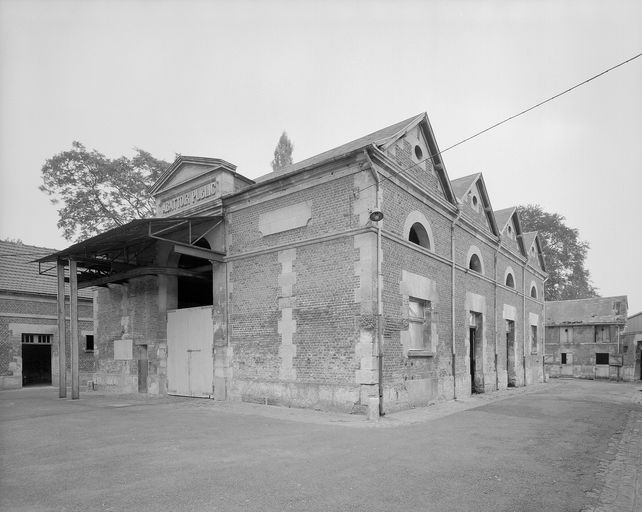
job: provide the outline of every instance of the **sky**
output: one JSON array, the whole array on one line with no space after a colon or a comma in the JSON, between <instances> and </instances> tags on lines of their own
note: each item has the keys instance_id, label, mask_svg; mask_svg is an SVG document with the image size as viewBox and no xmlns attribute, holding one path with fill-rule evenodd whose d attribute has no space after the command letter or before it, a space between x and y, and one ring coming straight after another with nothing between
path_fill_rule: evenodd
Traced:
<instances>
[{"instance_id":1,"label":"sky","mask_svg":"<svg viewBox=\"0 0 642 512\"><path fill-rule=\"evenodd\" d=\"M237 165L240 173L252 178L269 172L275 145L285 129L293 142L295 162L426 111L442 150L489 126L642 52L642 1L493 1L489 0L381 1L102 1L0 0L0 239L16 238L30 244L58 249L70 246L56 226L58 210L39 189L43 162L79 141L113 159L141 148L171 163L176 154L217 157ZM450 180L482 171L494 210L529 203L560 215L591 245L586 264L601 296L628 295L630 314L642 310L642 56L551 102L442 154Z\"/></svg>"}]
</instances>

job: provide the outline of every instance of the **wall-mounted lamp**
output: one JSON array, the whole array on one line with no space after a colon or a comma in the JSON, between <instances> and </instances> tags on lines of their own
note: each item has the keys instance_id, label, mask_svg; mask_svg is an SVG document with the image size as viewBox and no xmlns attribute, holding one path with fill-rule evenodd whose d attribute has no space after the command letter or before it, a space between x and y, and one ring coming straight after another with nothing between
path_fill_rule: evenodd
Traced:
<instances>
[{"instance_id":1,"label":"wall-mounted lamp","mask_svg":"<svg viewBox=\"0 0 642 512\"><path fill-rule=\"evenodd\" d=\"M369 219L374 222L378 222L382 220L384 218L384 214L383 213L380 209L375 207L376 208L374 208L370 210Z\"/></svg>"}]
</instances>

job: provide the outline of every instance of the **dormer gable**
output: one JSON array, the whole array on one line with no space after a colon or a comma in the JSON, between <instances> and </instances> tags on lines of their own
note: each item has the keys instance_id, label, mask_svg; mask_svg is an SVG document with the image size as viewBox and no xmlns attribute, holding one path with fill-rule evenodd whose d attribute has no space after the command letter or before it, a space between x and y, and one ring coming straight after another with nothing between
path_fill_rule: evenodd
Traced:
<instances>
[{"instance_id":1,"label":"dormer gable","mask_svg":"<svg viewBox=\"0 0 642 512\"><path fill-rule=\"evenodd\" d=\"M374 145L383 152L403 169L405 174L411 177L425 188L432 190L452 204L456 202L439 148L427 115L425 112L417 116L395 133L384 140L379 141Z\"/></svg>"},{"instance_id":2,"label":"dormer gable","mask_svg":"<svg viewBox=\"0 0 642 512\"><path fill-rule=\"evenodd\" d=\"M528 264L535 268L539 269L546 272L542 248L538 233L536 232L523 233L522 237L524 242L524 246L528 260Z\"/></svg>"},{"instance_id":3,"label":"dormer gable","mask_svg":"<svg viewBox=\"0 0 642 512\"><path fill-rule=\"evenodd\" d=\"M149 191L156 201L156 216L163 217L201 215L220 205L220 198L225 195L233 193L255 182L235 172L236 166L220 159L204 157L185 156L179 155Z\"/></svg>"},{"instance_id":4,"label":"dormer gable","mask_svg":"<svg viewBox=\"0 0 642 512\"><path fill-rule=\"evenodd\" d=\"M478 225L485 227L493 236L499 236L499 231L491 205L483 177L481 173L472 174L452 181L452 188L456 196L460 210L464 216Z\"/></svg>"},{"instance_id":5,"label":"dormer gable","mask_svg":"<svg viewBox=\"0 0 642 512\"><path fill-rule=\"evenodd\" d=\"M526 256L526 252L523 244L521 223L520 222L516 207L510 207L505 209L496 211L494 213L501 239L503 245L521 256Z\"/></svg>"}]
</instances>

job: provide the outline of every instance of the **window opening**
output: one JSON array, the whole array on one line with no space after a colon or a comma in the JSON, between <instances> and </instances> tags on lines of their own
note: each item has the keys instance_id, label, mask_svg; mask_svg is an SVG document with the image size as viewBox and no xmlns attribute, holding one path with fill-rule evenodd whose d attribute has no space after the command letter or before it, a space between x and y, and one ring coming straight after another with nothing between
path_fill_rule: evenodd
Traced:
<instances>
[{"instance_id":1,"label":"window opening","mask_svg":"<svg viewBox=\"0 0 642 512\"><path fill-rule=\"evenodd\" d=\"M601 326L595 326L595 343L610 343L610 332L609 327Z\"/></svg>"},{"instance_id":2,"label":"window opening","mask_svg":"<svg viewBox=\"0 0 642 512\"><path fill-rule=\"evenodd\" d=\"M409 312L408 316L409 324L410 343L409 350L428 350L432 351L430 335L431 333L431 302L414 298L409 298Z\"/></svg>"},{"instance_id":3,"label":"window opening","mask_svg":"<svg viewBox=\"0 0 642 512\"><path fill-rule=\"evenodd\" d=\"M92 335L86 335L85 338L85 351L88 352L93 352L94 350L94 336Z\"/></svg>"},{"instance_id":4,"label":"window opening","mask_svg":"<svg viewBox=\"0 0 642 512\"><path fill-rule=\"evenodd\" d=\"M561 364L567 364L567 353L561 353Z\"/></svg>"},{"instance_id":5,"label":"window opening","mask_svg":"<svg viewBox=\"0 0 642 512\"><path fill-rule=\"evenodd\" d=\"M469 265L469 269L482 274L482 270L481 261L478 255L477 254L473 254L470 259Z\"/></svg>"},{"instance_id":6,"label":"window opening","mask_svg":"<svg viewBox=\"0 0 642 512\"><path fill-rule=\"evenodd\" d=\"M513 275L510 273L508 273L506 277L506 280L505 285L511 288L514 288L515 286Z\"/></svg>"},{"instance_id":7,"label":"window opening","mask_svg":"<svg viewBox=\"0 0 642 512\"><path fill-rule=\"evenodd\" d=\"M609 363L609 353L596 353L596 365L608 365Z\"/></svg>"},{"instance_id":8,"label":"window opening","mask_svg":"<svg viewBox=\"0 0 642 512\"><path fill-rule=\"evenodd\" d=\"M211 261L197 257L184 254L180 256L178 267L181 269L191 270L193 274L189 276L178 276L177 303L177 309L213 305L213 290L212 267ZM201 239L194 245L210 250L210 246L205 239Z\"/></svg>"},{"instance_id":9,"label":"window opening","mask_svg":"<svg viewBox=\"0 0 642 512\"><path fill-rule=\"evenodd\" d=\"M537 298L537 289L534 285L533 287L532 285L530 294L531 298Z\"/></svg>"},{"instance_id":10,"label":"window opening","mask_svg":"<svg viewBox=\"0 0 642 512\"><path fill-rule=\"evenodd\" d=\"M421 160L423 156L423 153L421 148L419 145L415 145L414 150L415 155L418 160Z\"/></svg>"},{"instance_id":11,"label":"window opening","mask_svg":"<svg viewBox=\"0 0 642 512\"><path fill-rule=\"evenodd\" d=\"M431 249L430 240L426 230L422 224L417 222L412 225L409 232L409 241L413 243L428 249Z\"/></svg>"},{"instance_id":12,"label":"window opening","mask_svg":"<svg viewBox=\"0 0 642 512\"><path fill-rule=\"evenodd\" d=\"M532 325L530 326L531 336L531 347L532 353L537 353L538 344L537 335L537 326Z\"/></svg>"}]
</instances>

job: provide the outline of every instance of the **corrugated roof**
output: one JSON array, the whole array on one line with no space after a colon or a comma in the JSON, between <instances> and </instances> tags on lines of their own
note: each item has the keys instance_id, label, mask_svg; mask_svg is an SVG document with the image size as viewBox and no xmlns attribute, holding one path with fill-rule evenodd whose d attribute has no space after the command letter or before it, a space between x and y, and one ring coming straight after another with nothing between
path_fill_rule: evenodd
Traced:
<instances>
[{"instance_id":1,"label":"corrugated roof","mask_svg":"<svg viewBox=\"0 0 642 512\"><path fill-rule=\"evenodd\" d=\"M198 217L175 217L135 219L124 225L116 227L73 245L61 251L47 254L42 257L40 261L53 262L60 258L67 258L71 257L79 259L101 255L114 251L120 252L126 247L130 247L143 243L148 243L153 240L153 236L161 234L168 236L173 233L182 232L187 232L188 222L192 228L192 236L196 237L207 231L212 224L219 221L220 217L214 216Z\"/></svg>"},{"instance_id":2,"label":"corrugated roof","mask_svg":"<svg viewBox=\"0 0 642 512\"><path fill-rule=\"evenodd\" d=\"M295 173L304 168L318 164L350 153L373 144L382 144L392 137L400 132L407 126L411 124L419 118L423 118L426 115L422 113L352 141L332 149L296 163L279 171L266 174L255 179L257 183L264 182L276 177Z\"/></svg>"},{"instance_id":3,"label":"corrugated roof","mask_svg":"<svg viewBox=\"0 0 642 512\"><path fill-rule=\"evenodd\" d=\"M627 304L627 296L616 296L612 297L599 297L584 299L561 301L551 301L545 303L546 313L546 321L547 325L573 324L623 324L626 322ZM618 301L621 305L620 314L616 314L616 304Z\"/></svg>"},{"instance_id":4,"label":"corrugated roof","mask_svg":"<svg viewBox=\"0 0 642 512\"><path fill-rule=\"evenodd\" d=\"M57 296L57 280L49 275L39 275L39 264L34 261L52 253L54 249L40 247L22 244L0 241L0 291L5 292L41 294L53 296ZM78 293L82 297L91 298L92 294L89 290Z\"/></svg>"}]
</instances>

